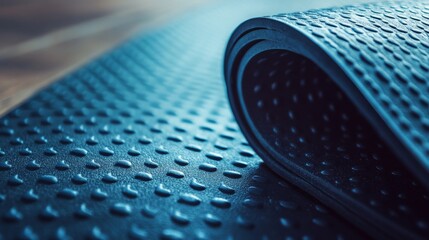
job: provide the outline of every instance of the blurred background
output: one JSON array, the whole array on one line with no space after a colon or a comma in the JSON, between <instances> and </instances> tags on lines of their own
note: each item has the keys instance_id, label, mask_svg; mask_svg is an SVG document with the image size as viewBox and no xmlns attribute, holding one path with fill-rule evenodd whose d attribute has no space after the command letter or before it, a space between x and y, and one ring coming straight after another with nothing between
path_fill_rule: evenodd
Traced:
<instances>
[{"instance_id":1,"label":"blurred background","mask_svg":"<svg viewBox=\"0 0 429 240\"><path fill-rule=\"evenodd\" d=\"M137 32L156 28L174 17L201 5L206 4L209 0L93 0L17 0L9 1L2 0L0 4L0 116L44 86L121 42Z\"/></svg>"}]
</instances>

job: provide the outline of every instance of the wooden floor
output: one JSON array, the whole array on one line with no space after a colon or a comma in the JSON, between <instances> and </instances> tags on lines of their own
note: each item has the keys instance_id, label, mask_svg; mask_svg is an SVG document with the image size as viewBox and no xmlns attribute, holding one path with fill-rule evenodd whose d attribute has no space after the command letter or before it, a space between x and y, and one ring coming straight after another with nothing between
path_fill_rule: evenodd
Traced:
<instances>
[{"instance_id":1,"label":"wooden floor","mask_svg":"<svg viewBox=\"0 0 429 240\"><path fill-rule=\"evenodd\" d=\"M209 1L193 0L78 0L69 1L47 0L39 0L37 1L17 1L13 3L0 5L0 116L42 88L68 72L76 68L126 39L137 32L155 28L182 13Z\"/></svg>"}]
</instances>

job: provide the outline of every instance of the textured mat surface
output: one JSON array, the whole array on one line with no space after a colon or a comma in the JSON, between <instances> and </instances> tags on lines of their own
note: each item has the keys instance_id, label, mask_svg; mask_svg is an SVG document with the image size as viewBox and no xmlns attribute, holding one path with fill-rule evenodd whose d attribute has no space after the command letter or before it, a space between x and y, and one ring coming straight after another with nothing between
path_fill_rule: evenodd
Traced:
<instances>
[{"instance_id":1,"label":"textured mat surface","mask_svg":"<svg viewBox=\"0 0 429 240\"><path fill-rule=\"evenodd\" d=\"M326 239L363 238L367 236L312 197L272 173L254 153L242 136L229 109L221 72L222 57L228 36L238 24L251 16L265 14L263 9L291 9L291 2L269 4L265 1L248 1L237 6L228 0L224 7L212 8L189 16L161 30L139 36L49 87L0 120L0 239L146 239L275 239L288 238L305 239L322 237Z\"/></svg>"},{"instance_id":2,"label":"textured mat surface","mask_svg":"<svg viewBox=\"0 0 429 240\"><path fill-rule=\"evenodd\" d=\"M427 238L429 234L429 194L427 190L429 173L429 1L404 1L372 4L279 15L249 20L241 25L235 32L229 43L225 59L225 73L230 101L236 118L250 144L274 170L373 234L390 238Z\"/></svg>"}]
</instances>

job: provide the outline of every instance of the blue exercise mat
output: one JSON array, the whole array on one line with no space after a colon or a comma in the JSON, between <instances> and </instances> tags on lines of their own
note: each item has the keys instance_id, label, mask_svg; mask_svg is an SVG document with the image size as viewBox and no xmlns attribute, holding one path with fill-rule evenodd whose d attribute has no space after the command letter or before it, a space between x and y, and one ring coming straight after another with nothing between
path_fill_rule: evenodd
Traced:
<instances>
[{"instance_id":1,"label":"blue exercise mat","mask_svg":"<svg viewBox=\"0 0 429 240\"><path fill-rule=\"evenodd\" d=\"M428 4L422 1L397 2L328 9L329 1L287 1L227 0L192 12L161 28L140 34L54 83L0 119L0 239L310 239L427 238L429 234L429 193L426 189L425 147L427 110L424 106L428 71ZM242 22L252 17L281 12L296 12L310 8L320 10L253 19L241 25L227 42L233 31ZM222 75L224 62L227 86Z\"/></svg>"}]
</instances>

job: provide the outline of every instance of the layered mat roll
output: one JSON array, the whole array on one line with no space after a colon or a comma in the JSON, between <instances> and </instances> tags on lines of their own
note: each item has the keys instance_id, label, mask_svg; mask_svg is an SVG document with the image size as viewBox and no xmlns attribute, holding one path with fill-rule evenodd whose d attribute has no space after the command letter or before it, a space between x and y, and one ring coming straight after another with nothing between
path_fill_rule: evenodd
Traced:
<instances>
[{"instance_id":1,"label":"layered mat roll","mask_svg":"<svg viewBox=\"0 0 429 240\"><path fill-rule=\"evenodd\" d=\"M317 11L251 20L238 29L230 42L225 63L229 95L238 124L230 110L222 74L222 59L229 35L238 24L251 17L284 10L288 12L326 6L326 1L312 0L294 1L226 0L194 12L160 29L142 33L54 83L0 119L0 239L320 239L425 238L429 235L429 193L425 187L425 100L428 63L427 25L428 9L424 2L378 4Z\"/></svg>"},{"instance_id":2,"label":"layered mat roll","mask_svg":"<svg viewBox=\"0 0 429 240\"><path fill-rule=\"evenodd\" d=\"M318 10L251 19L240 25L230 38L225 57L225 74L229 98L233 112L244 135L254 149L274 171L297 185L364 229L380 237L395 238L427 238L429 234L429 97L429 1L403 1L378 3Z\"/></svg>"}]
</instances>

